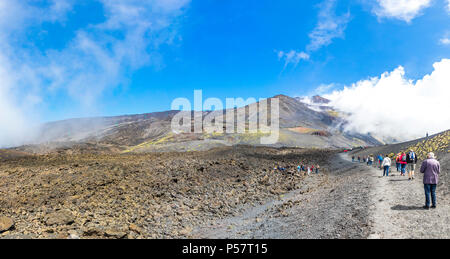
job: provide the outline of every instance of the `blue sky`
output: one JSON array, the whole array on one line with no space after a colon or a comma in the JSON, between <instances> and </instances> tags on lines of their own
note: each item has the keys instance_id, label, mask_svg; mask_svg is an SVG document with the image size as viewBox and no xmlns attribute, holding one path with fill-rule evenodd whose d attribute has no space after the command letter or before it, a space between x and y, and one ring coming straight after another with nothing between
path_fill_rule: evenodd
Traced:
<instances>
[{"instance_id":1,"label":"blue sky","mask_svg":"<svg viewBox=\"0 0 450 259\"><path fill-rule=\"evenodd\" d=\"M123 0L72 1L68 0L0 0L0 61L0 74L5 78L0 84L0 108L4 110L0 123L5 123L13 117L25 117L31 114L42 122L76 117L130 114L169 110L172 100L179 97L193 98L193 90L202 89L205 97L249 97L262 98L282 94L297 96L328 92L403 66L408 79L417 80L432 72L434 63L450 56L450 3L446 0L356 0L279 1L265 0L229 0L225 1L153 0L149 1Z\"/></svg>"}]
</instances>

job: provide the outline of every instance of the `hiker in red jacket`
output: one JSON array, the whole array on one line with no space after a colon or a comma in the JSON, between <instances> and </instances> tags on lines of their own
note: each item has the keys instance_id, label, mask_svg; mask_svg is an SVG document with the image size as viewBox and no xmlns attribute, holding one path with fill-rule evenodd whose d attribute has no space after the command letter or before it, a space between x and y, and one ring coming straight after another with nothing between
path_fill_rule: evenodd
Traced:
<instances>
[{"instance_id":1,"label":"hiker in red jacket","mask_svg":"<svg viewBox=\"0 0 450 259\"><path fill-rule=\"evenodd\" d=\"M398 153L396 156L396 162L397 172L401 172L401 165L400 161L401 157L401 153Z\"/></svg>"},{"instance_id":2,"label":"hiker in red jacket","mask_svg":"<svg viewBox=\"0 0 450 259\"><path fill-rule=\"evenodd\" d=\"M407 158L407 156L405 152L402 152L401 156L400 157L399 161L401 165L401 176L405 176L406 174Z\"/></svg>"}]
</instances>

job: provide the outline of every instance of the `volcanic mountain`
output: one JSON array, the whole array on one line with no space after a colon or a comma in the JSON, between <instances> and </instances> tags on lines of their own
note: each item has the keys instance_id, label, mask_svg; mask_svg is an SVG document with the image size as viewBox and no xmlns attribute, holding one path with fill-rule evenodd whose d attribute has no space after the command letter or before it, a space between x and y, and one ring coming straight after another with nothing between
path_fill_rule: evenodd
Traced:
<instances>
[{"instance_id":1,"label":"volcanic mountain","mask_svg":"<svg viewBox=\"0 0 450 259\"><path fill-rule=\"evenodd\" d=\"M191 151L206 150L216 147L242 144L249 145L260 145L260 138L265 134L259 131L255 132L246 131L242 133L208 133L205 127L203 133L174 133L171 128L171 121L179 111L162 112L134 115L128 115L113 117L84 118L67 120L48 123L42 126L37 141L31 145L15 148L15 150L37 153L58 152L68 153L79 152L120 152ZM280 121L280 134L278 143L272 145L277 147L336 148L359 146L377 145L381 142L370 136L343 132L342 126L346 121L335 111L326 105L329 101L322 97L316 96L306 101L300 98L293 98L283 95L278 95L268 100L269 104L275 98L279 99ZM245 112L245 120L261 115L248 107L252 105L234 109L237 115L238 111ZM203 112L203 117L208 116L212 112Z\"/></svg>"}]
</instances>

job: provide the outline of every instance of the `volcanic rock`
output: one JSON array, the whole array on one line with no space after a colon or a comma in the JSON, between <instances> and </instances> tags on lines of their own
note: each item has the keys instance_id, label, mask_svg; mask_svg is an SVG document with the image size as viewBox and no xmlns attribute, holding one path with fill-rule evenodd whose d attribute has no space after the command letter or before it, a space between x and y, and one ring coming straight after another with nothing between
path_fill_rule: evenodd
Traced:
<instances>
[{"instance_id":1,"label":"volcanic rock","mask_svg":"<svg viewBox=\"0 0 450 259\"><path fill-rule=\"evenodd\" d=\"M13 219L6 217L0 217L0 233L10 230L14 226L14 222Z\"/></svg>"}]
</instances>

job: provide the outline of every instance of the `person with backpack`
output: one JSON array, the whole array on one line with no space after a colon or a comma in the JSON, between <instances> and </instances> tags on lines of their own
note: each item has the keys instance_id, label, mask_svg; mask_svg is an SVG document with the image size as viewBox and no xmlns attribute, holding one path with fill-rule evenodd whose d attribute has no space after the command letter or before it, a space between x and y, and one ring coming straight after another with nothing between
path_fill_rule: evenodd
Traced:
<instances>
[{"instance_id":1,"label":"person with backpack","mask_svg":"<svg viewBox=\"0 0 450 259\"><path fill-rule=\"evenodd\" d=\"M409 178L409 180L414 180L415 178L415 170L417 162L417 156L413 150L411 149L409 153L407 155L407 163Z\"/></svg>"},{"instance_id":2,"label":"person with backpack","mask_svg":"<svg viewBox=\"0 0 450 259\"><path fill-rule=\"evenodd\" d=\"M403 152L400 157L401 171L401 176L405 176L406 174L407 160L407 156L405 152Z\"/></svg>"},{"instance_id":3,"label":"person with backpack","mask_svg":"<svg viewBox=\"0 0 450 259\"><path fill-rule=\"evenodd\" d=\"M386 155L384 159L383 160L382 165L384 169L383 176L383 177L385 176L389 176L389 171L391 164L391 158L390 160L389 155Z\"/></svg>"},{"instance_id":4,"label":"person with backpack","mask_svg":"<svg viewBox=\"0 0 450 259\"><path fill-rule=\"evenodd\" d=\"M382 155L383 154L379 154L378 159L377 157L378 162L378 166L381 171L382 168L382 163L384 159Z\"/></svg>"},{"instance_id":5,"label":"person with backpack","mask_svg":"<svg viewBox=\"0 0 450 259\"><path fill-rule=\"evenodd\" d=\"M423 208L427 210L430 209L430 197L431 195L432 204L431 209L435 209L437 204L436 199L436 188L439 181L440 167L440 163L436 159L434 153L429 153L426 160L421 164L420 172L424 174L423 180L426 199L426 203Z\"/></svg>"},{"instance_id":6,"label":"person with backpack","mask_svg":"<svg viewBox=\"0 0 450 259\"><path fill-rule=\"evenodd\" d=\"M401 157L401 153L398 153L396 156L396 164L397 172L401 172L401 162L400 164Z\"/></svg>"}]
</instances>

